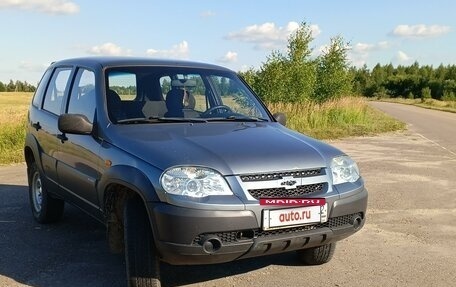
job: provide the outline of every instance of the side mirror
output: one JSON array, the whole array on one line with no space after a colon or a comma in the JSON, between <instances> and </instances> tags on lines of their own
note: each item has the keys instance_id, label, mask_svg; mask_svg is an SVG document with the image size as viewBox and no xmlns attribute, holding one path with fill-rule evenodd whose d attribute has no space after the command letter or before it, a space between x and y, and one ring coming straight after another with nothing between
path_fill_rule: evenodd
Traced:
<instances>
[{"instance_id":1,"label":"side mirror","mask_svg":"<svg viewBox=\"0 0 456 287\"><path fill-rule=\"evenodd\" d=\"M58 128L62 133L75 134L88 135L92 133L93 129L93 125L88 119L85 115L77 114L61 114L58 119Z\"/></svg>"},{"instance_id":2,"label":"side mirror","mask_svg":"<svg viewBox=\"0 0 456 287\"><path fill-rule=\"evenodd\" d=\"M286 126L286 115L283 113L279 112L274 114L273 115L273 116L276 120L278 122L284 126Z\"/></svg>"}]
</instances>

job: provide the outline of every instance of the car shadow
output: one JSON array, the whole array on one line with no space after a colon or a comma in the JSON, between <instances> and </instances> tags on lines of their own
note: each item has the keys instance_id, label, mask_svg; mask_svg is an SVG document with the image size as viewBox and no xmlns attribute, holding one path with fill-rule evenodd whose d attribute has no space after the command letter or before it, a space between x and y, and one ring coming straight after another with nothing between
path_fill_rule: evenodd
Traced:
<instances>
[{"instance_id":1,"label":"car shadow","mask_svg":"<svg viewBox=\"0 0 456 287\"><path fill-rule=\"evenodd\" d=\"M208 265L182 266L172 266L167 264L163 264L162 269L162 281L165 286L173 287L198 283L202 283L213 280L236 275L240 275L273 265L294 266L299 264L295 255L292 251L291 253L272 255L263 257L244 259L227 263Z\"/></svg>"},{"instance_id":2,"label":"car shadow","mask_svg":"<svg viewBox=\"0 0 456 287\"><path fill-rule=\"evenodd\" d=\"M104 226L78 209L66 204L64 215L61 221L54 224L42 225L35 222L31 214L28 198L28 187L24 185L8 185L0 184L0 286L6 281L8 286L16 286L14 282L36 287L61 286L126 286L125 265L123 255L111 254L107 246L106 233ZM229 276L243 274L272 265L296 266L298 262L293 253L289 253L214 265L182 266L173 266L166 264L162 264L162 286L178 286L196 283L201 283Z\"/></svg>"}]
</instances>

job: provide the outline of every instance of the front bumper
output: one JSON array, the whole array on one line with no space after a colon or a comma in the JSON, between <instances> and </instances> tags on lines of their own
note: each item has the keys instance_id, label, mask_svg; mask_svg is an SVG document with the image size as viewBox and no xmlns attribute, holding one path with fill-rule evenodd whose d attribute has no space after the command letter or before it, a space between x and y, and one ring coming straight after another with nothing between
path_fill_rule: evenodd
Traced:
<instances>
[{"instance_id":1,"label":"front bumper","mask_svg":"<svg viewBox=\"0 0 456 287\"><path fill-rule=\"evenodd\" d=\"M351 235L361 229L364 224L367 205L367 192L364 187L359 193L333 202L328 221L324 223L264 231L259 225L255 213L249 210L235 211L220 211L200 210L178 207L162 203L149 203L149 209L157 250L164 262L177 265L207 264L228 262L239 259L291 251L319 246L338 241Z\"/></svg>"}]
</instances>

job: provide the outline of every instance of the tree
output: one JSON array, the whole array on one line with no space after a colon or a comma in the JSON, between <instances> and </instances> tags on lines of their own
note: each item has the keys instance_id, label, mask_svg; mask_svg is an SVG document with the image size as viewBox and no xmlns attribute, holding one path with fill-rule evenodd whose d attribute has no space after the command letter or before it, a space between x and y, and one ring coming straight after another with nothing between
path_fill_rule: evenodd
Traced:
<instances>
[{"instance_id":1,"label":"tree","mask_svg":"<svg viewBox=\"0 0 456 287\"><path fill-rule=\"evenodd\" d=\"M427 100L425 99L430 99L432 98L431 93L431 89L428 87L426 87L421 90L421 101L424 102Z\"/></svg>"},{"instance_id":2,"label":"tree","mask_svg":"<svg viewBox=\"0 0 456 287\"><path fill-rule=\"evenodd\" d=\"M362 68L356 69L355 67L351 67L349 71L350 75L351 74L350 78L352 79L352 87L353 92L357 95L366 95L367 97L367 87L371 86L370 72L365 63Z\"/></svg>"},{"instance_id":3,"label":"tree","mask_svg":"<svg viewBox=\"0 0 456 287\"><path fill-rule=\"evenodd\" d=\"M6 91L6 87L0 80L0 92L5 92Z\"/></svg>"},{"instance_id":4,"label":"tree","mask_svg":"<svg viewBox=\"0 0 456 287\"><path fill-rule=\"evenodd\" d=\"M274 102L297 102L310 100L314 94L316 78L316 62L311 59L312 50L309 45L313 41L311 27L305 23L301 23L299 27L288 39L287 53L284 54L279 51L273 51L265 63L261 67L257 77L252 77L252 75L248 75L250 79L254 79L253 88L265 101Z\"/></svg>"},{"instance_id":5,"label":"tree","mask_svg":"<svg viewBox=\"0 0 456 287\"><path fill-rule=\"evenodd\" d=\"M16 87L13 81L14 80L10 80L10 81L7 86L6 89L7 92L11 92L15 91Z\"/></svg>"},{"instance_id":6,"label":"tree","mask_svg":"<svg viewBox=\"0 0 456 287\"><path fill-rule=\"evenodd\" d=\"M323 102L332 99L351 94L352 88L352 80L348 68L347 50L348 44L344 42L343 38L340 36L336 36L338 37L332 38L329 46L317 60L317 77L315 93L313 97L316 101Z\"/></svg>"}]
</instances>

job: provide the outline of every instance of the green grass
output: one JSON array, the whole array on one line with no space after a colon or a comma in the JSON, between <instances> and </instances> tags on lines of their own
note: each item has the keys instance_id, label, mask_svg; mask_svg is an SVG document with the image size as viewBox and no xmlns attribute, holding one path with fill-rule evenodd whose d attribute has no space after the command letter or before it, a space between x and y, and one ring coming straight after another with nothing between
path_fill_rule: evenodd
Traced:
<instances>
[{"instance_id":1,"label":"green grass","mask_svg":"<svg viewBox=\"0 0 456 287\"><path fill-rule=\"evenodd\" d=\"M384 132L399 130L404 129L405 125L370 107L363 98L344 98L339 100L328 102L320 105L313 103L303 103L297 104L285 103L269 104L268 107L273 112L284 112L287 116L287 126L302 133L321 139L331 139L354 136L372 135ZM25 134L26 116L32 95L31 93L0 93L0 109L2 112L0 115L0 165L23 162L23 150Z\"/></svg>"},{"instance_id":2,"label":"green grass","mask_svg":"<svg viewBox=\"0 0 456 287\"><path fill-rule=\"evenodd\" d=\"M449 112L456 113L456 101L443 101L432 99L426 99L424 102L420 99L415 99L393 98L381 98L379 99L375 99L375 100L387 102L399 103L404 104L413 105L425 108L437 110Z\"/></svg>"},{"instance_id":3,"label":"green grass","mask_svg":"<svg viewBox=\"0 0 456 287\"><path fill-rule=\"evenodd\" d=\"M287 116L287 126L292 129L319 139L332 139L355 136L359 136L374 135L380 133L405 129L405 124L396 120L377 110L369 106L364 98L352 97L348 97L337 100L331 101L322 104L310 103L312 102L298 104L284 103L269 104L268 107L273 113L278 112L284 112Z\"/></svg>"},{"instance_id":4,"label":"green grass","mask_svg":"<svg viewBox=\"0 0 456 287\"><path fill-rule=\"evenodd\" d=\"M2 93L0 95L0 112L1 110L0 119L0 164L7 164L23 162L24 160L23 153L23 149L25 137L26 116L28 107L33 93Z\"/></svg>"}]
</instances>

